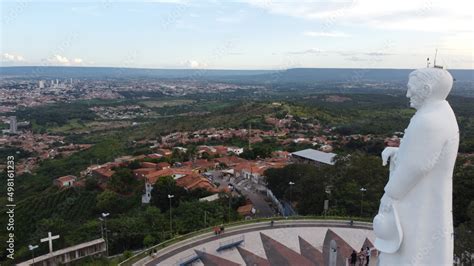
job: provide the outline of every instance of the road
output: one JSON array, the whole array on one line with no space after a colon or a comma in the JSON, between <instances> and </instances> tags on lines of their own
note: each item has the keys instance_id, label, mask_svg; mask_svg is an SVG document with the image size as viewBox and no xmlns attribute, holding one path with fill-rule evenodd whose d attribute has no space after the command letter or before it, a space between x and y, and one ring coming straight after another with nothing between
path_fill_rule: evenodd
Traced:
<instances>
[{"instance_id":1,"label":"road","mask_svg":"<svg viewBox=\"0 0 474 266\"><path fill-rule=\"evenodd\" d=\"M256 184L250 180L237 180L237 182L232 177L229 181L229 178L224 178L215 172L214 177L214 181L218 182L221 185L218 187L222 188L227 187L230 182L240 191L242 195L249 199L253 204L256 211L255 217L271 217L277 215L276 211L270 206L269 202L267 202L268 198L264 193L258 192L258 189L263 190L264 186Z\"/></svg>"}]
</instances>

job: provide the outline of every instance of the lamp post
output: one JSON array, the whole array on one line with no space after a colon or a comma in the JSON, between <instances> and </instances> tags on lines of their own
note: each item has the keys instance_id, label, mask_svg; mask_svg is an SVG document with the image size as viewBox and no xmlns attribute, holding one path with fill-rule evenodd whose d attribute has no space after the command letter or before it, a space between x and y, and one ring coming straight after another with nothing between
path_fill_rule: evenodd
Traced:
<instances>
[{"instance_id":1,"label":"lamp post","mask_svg":"<svg viewBox=\"0 0 474 266\"><path fill-rule=\"evenodd\" d=\"M331 186L326 186L325 189L325 194L327 195L327 199L324 200L324 217L326 218L327 213L329 208L329 197L331 193Z\"/></svg>"},{"instance_id":2,"label":"lamp post","mask_svg":"<svg viewBox=\"0 0 474 266\"><path fill-rule=\"evenodd\" d=\"M288 182L290 183L288 183L290 187L290 203L289 201L290 205L291 210L292 208L292 187L295 183L291 181Z\"/></svg>"},{"instance_id":3,"label":"lamp post","mask_svg":"<svg viewBox=\"0 0 474 266\"><path fill-rule=\"evenodd\" d=\"M168 196L170 207L170 236L172 236L172 208L171 199L174 198L174 195L168 194Z\"/></svg>"},{"instance_id":4,"label":"lamp post","mask_svg":"<svg viewBox=\"0 0 474 266\"><path fill-rule=\"evenodd\" d=\"M364 192L368 191L367 190L367 189L362 187L361 189L360 187L361 195L361 202L360 213L361 218L363 214L363 202Z\"/></svg>"},{"instance_id":5,"label":"lamp post","mask_svg":"<svg viewBox=\"0 0 474 266\"><path fill-rule=\"evenodd\" d=\"M292 187L295 183L291 181L289 182L290 190L290 204L291 206L292 198Z\"/></svg>"},{"instance_id":6,"label":"lamp post","mask_svg":"<svg viewBox=\"0 0 474 266\"><path fill-rule=\"evenodd\" d=\"M109 253L108 240L107 223L106 221L108 216L111 214L109 213L102 213L102 217L104 224L105 230L105 234L106 250L106 254L108 258ZM102 234L103 236L103 233Z\"/></svg>"},{"instance_id":7,"label":"lamp post","mask_svg":"<svg viewBox=\"0 0 474 266\"><path fill-rule=\"evenodd\" d=\"M34 249L38 248L40 246L36 245L29 245L28 247L29 249L32 253L32 265L34 265L34 257L35 259L34 254Z\"/></svg>"},{"instance_id":8,"label":"lamp post","mask_svg":"<svg viewBox=\"0 0 474 266\"><path fill-rule=\"evenodd\" d=\"M229 184L228 187L230 191L229 195L228 208L228 222L230 222L230 216L231 204L232 192L234 189L234 187L233 186Z\"/></svg>"},{"instance_id":9,"label":"lamp post","mask_svg":"<svg viewBox=\"0 0 474 266\"><path fill-rule=\"evenodd\" d=\"M101 224L101 235L102 239L104 239L105 241L104 234L104 224L103 226L104 219L101 217L97 218L100 220Z\"/></svg>"}]
</instances>

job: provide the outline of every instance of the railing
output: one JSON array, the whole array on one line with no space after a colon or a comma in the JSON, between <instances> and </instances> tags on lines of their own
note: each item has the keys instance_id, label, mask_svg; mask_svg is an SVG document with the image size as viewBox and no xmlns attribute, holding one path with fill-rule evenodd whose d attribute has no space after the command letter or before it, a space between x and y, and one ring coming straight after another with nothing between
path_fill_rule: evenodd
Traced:
<instances>
[{"instance_id":1,"label":"railing","mask_svg":"<svg viewBox=\"0 0 474 266\"><path fill-rule=\"evenodd\" d=\"M191 264L196 261L200 259L198 255L193 251L193 254L191 254L182 258L178 261L177 265L181 266L185 266ZM203 251L205 251L204 249Z\"/></svg>"},{"instance_id":2,"label":"railing","mask_svg":"<svg viewBox=\"0 0 474 266\"><path fill-rule=\"evenodd\" d=\"M276 217L260 218L249 220L244 220L238 221L233 223L225 224L226 231L234 227L249 224L263 222L267 222L270 224L271 221L296 221L313 220L317 220L321 222L333 220L343 221L347 221L347 226L357 225L355 222L372 222L372 218L359 218L361 217L354 218L350 217L330 216L292 216L291 218L279 216ZM207 233L212 233L212 227L209 227L196 231L167 240L161 243L146 249L123 261L118 264L120 266L130 266L137 262L146 257L149 251L155 249L159 251L160 250L178 242L189 239L193 237ZM354 223L351 223L352 220Z\"/></svg>"},{"instance_id":3,"label":"railing","mask_svg":"<svg viewBox=\"0 0 474 266\"><path fill-rule=\"evenodd\" d=\"M231 248L238 246L242 243L243 243L245 239L243 234L242 236L222 242L219 243L219 246L216 251L218 252Z\"/></svg>"}]
</instances>

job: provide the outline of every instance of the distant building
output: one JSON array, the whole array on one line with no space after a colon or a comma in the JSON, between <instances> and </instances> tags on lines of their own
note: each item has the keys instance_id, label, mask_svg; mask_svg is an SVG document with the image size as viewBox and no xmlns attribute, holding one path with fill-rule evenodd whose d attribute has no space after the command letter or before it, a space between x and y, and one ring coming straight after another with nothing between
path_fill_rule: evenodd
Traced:
<instances>
[{"instance_id":1,"label":"distant building","mask_svg":"<svg viewBox=\"0 0 474 266\"><path fill-rule=\"evenodd\" d=\"M241 155L239 154L243 153L244 149L239 147L229 147L227 148L228 152L238 155Z\"/></svg>"},{"instance_id":2,"label":"distant building","mask_svg":"<svg viewBox=\"0 0 474 266\"><path fill-rule=\"evenodd\" d=\"M153 189L153 185L147 182L145 184L145 192L142 196L142 203L145 204L149 204L151 200L151 192Z\"/></svg>"},{"instance_id":3,"label":"distant building","mask_svg":"<svg viewBox=\"0 0 474 266\"><path fill-rule=\"evenodd\" d=\"M54 183L59 189L66 188L72 187L77 180L77 177L72 175L67 175L58 178L54 180Z\"/></svg>"},{"instance_id":4,"label":"distant building","mask_svg":"<svg viewBox=\"0 0 474 266\"><path fill-rule=\"evenodd\" d=\"M290 154L289 152L285 151L275 151L271 153L272 157L277 158L288 158Z\"/></svg>"},{"instance_id":5,"label":"distant building","mask_svg":"<svg viewBox=\"0 0 474 266\"><path fill-rule=\"evenodd\" d=\"M241 215L245 217L251 217L255 214L256 210L255 209L251 203L248 203L248 204L238 207L237 212Z\"/></svg>"},{"instance_id":6,"label":"distant building","mask_svg":"<svg viewBox=\"0 0 474 266\"><path fill-rule=\"evenodd\" d=\"M161 155L163 157L168 157L172 155L172 151L168 149L158 149L157 148L156 153Z\"/></svg>"},{"instance_id":7,"label":"distant building","mask_svg":"<svg viewBox=\"0 0 474 266\"><path fill-rule=\"evenodd\" d=\"M17 121L16 116L11 116L10 118L9 116L10 124L10 128L9 132L12 134L16 134L17 132Z\"/></svg>"},{"instance_id":8,"label":"distant building","mask_svg":"<svg viewBox=\"0 0 474 266\"><path fill-rule=\"evenodd\" d=\"M87 242L81 244L58 250L52 252L18 264L16 265L22 266L33 265L38 266L61 265L70 265L70 263L86 257L93 256L100 256L106 254L106 244L103 238L102 238Z\"/></svg>"},{"instance_id":9,"label":"distant building","mask_svg":"<svg viewBox=\"0 0 474 266\"><path fill-rule=\"evenodd\" d=\"M219 199L219 194L217 193L206 197L204 197L199 199L200 202L208 201L209 202L214 201Z\"/></svg>"},{"instance_id":10,"label":"distant building","mask_svg":"<svg viewBox=\"0 0 474 266\"><path fill-rule=\"evenodd\" d=\"M324 152L312 149L307 149L299 151L292 153L291 154L291 161L294 163L302 163L319 165L322 164L334 165L334 159L336 155L337 154L326 152Z\"/></svg>"},{"instance_id":11,"label":"distant building","mask_svg":"<svg viewBox=\"0 0 474 266\"><path fill-rule=\"evenodd\" d=\"M143 178L145 181L145 192L142 196L142 203L149 203L151 199L151 192L153 188L152 186L161 178L166 176L170 176L176 181L176 185L182 187L188 191L200 188L200 189L204 189L212 193L216 193L219 192L218 188L207 178L195 172L190 168L182 167L184 168L171 168L167 167L160 170L154 170L150 168L140 168L143 170L137 169L134 171L135 177L139 178Z\"/></svg>"},{"instance_id":12,"label":"distant building","mask_svg":"<svg viewBox=\"0 0 474 266\"><path fill-rule=\"evenodd\" d=\"M45 88L45 84L44 80L40 80L39 83L39 87L40 89L44 89Z\"/></svg>"}]
</instances>

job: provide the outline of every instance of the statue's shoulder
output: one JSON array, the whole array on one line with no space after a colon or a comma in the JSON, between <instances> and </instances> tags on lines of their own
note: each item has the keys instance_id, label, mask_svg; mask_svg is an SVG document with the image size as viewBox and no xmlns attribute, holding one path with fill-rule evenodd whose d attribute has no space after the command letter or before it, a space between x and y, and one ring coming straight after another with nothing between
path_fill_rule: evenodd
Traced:
<instances>
[{"instance_id":1,"label":"statue's shoulder","mask_svg":"<svg viewBox=\"0 0 474 266\"><path fill-rule=\"evenodd\" d=\"M415 130L420 130L428 132L437 131L443 128L444 127L443 120L444 119L440 119L440 113L439 111L436 111L432 112L427 112L418 114L418 113L414 116L410 123L410 126Z\"/></svg>"}]
</instances>

